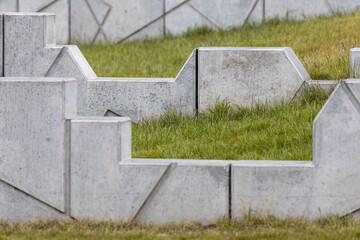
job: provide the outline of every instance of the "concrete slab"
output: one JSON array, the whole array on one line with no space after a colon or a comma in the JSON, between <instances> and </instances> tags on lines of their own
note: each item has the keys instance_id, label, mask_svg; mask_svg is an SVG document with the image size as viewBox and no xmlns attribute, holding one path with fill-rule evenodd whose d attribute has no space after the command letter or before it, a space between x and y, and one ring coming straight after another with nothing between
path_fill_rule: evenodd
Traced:
<instances>
[{"instance_id":1,"label":"concrete slab","mask_svg":"<svg viewBox=\"0 0 360 240\"><path fill-rule=\"evenodd\" d=\"M360 1L358 0L327 0L328 3L332 11L336 13L337 12L350 12L360 8Z\"/></svg>"},{"instance_id":2,"label":"concrete slab","mask_svg":"<svg viewBox=\"0 0 360 240\"><path fill-rule=\"evenodd\" d=\"M0 219L5 222L10 223L22 223L39 220L45 218L51 220L68 219L67 216L47 205L38 200L33 198L25 193L20 191L9 185L5 183L0 180Z\"/></svg>"},{"instance_id":3,"label":"concrete slab","mask_svg":"<svg viewBox=\"0 0 360 240\"><path fill-rule=\"evenodd\" d=\"M11 0L4 0L0 1L0 6L1 12L16 12L17 10L17 1Z\"/></svg>"},{"instance_id":4,"label":"concrete slab","mask_svg":"<svg viewBox=\"0 0 360 240\"><path fill-rule=\"evenodd\" d=\"M306 81L311 80L306 71L294 53L290 48L199 48L198 70L199 82L199 111L206 111L208 107L213 106L217 99L222 100L226 99L231 103L246 106L252 106L259 102L272 102L277 100L293 98L301 86Z\"/></svg>"},{"instance_id":5,"label":"concrete slab","mask_svg":"<svg viewBox=\"0 0 360 240\"><path fill-rule=\"evenodd\" d=\"M0 14L0 77L3 77L4 75L4 71L3 73L4 68L3 61L3 55L4 51L3 36L4 31L3 26L4 28L3 22L3 18L4 18L3 14Z\"/></svg>"},{"instance_id":6,"label":"concrete slab","mask_svg":"<svg viewBox=\"0 0 360 240\"><path fill-rule=\"evenodd\" d=\"M62 47L55 47L55 15L46 13L31 14L17 13L4 13L4 51L5 77L43 77L61 50Z\"/></svg>"},{"instance_id":7,"label":"concrete slab","mask_svg":"<svg viewBox=\"0 0 360 240\"><path fill-rule=\"evenodd\" d=\"M360 80L345 80L338 85L321 111L314 122L314 162L285 162L280 165L276 162L270 161L260 163L243 161L232 164L232 213L235 218L242 218L248 213L265 215L269 213L281 218L289 217L304 217L312 220L321 217L325 217L334 215L343 216L356 212L360 207L360 196L358 192L360 179L358 173L360 169L358 162L358 146L360 142L360 138L357 133L360 129L360 106L358 100L360 96Z\"/></svg>"},{"instance_id":8,"label":"concrete slab","mask_svg":"<svg viewBox=\"0 0 360 240\"><path fill-rule=\"evenodd\" d=\"M1 154L0 169L0 179L22 191L61 211L65 211L64 193L65 195L64 177L66 157L66 133L70 130L66 128L65 119L74 117L76 114L76 84L75 80L69 80L49 78L3 78L0 82L0 150Z\"/></svg>"},{"instance_id":9,"label":"concrete slab","mask_svg":"<svg viewBox=\"0 0 360 240\"><path fill-rule=\"evenodd\" d=\"M350 77L353 78L360 78L360 48L352 48L350 51Z\"/></svg>"},{"instance_id":10,"label":"concrete slab","mask_svg":"<svg viewBox=\"0 0 360 240\"><path fill-rule=\"evenodd\" d=\"M58 43L65 44L69 42L69 0L58 0L55 2L53 2L49 5L42 9L42 12L52 12L56 14L56 39Z\"/></svg>"},{"instance_id":11,"label":"concrete slab","mask_svg":"<svg viewBox=\"0 0 360 240\"><path fill-rule=\"evenodd\" d=\"M165 11L167 12L174 9L175 8L182 4L183 3L187 1L185 0L165 0Z\"/></svg>"}]
</instances>

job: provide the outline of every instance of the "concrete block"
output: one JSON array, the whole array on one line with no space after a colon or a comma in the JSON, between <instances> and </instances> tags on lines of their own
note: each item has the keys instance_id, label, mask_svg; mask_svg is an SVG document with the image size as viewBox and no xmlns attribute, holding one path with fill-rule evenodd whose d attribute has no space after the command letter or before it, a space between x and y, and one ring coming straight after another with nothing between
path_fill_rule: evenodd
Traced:
<instances>
[{"instance_id":1,"label":"concrete block","mask_svg":"<svg viewBox=\"0 0 360 240\"><path fill-rule=\"evenodd\" d=\"M316 170L311 161L297 162L299 161L241 161L232 163L232 184L231 188L232 204L232 217L236 219L243 219L247 214L254 215L265 215L272 214L279 218L294 217L303 217L307 218L316 214L320 217L321 212L317 212L317 209L312 205L313 185Z\"/></svg>"},{"instance_id":2,"label":"concrete block","mask_svg":"<svg viewBox=\"0 0 360 240\"><path fill-rule=\"evenodd\" d=\"M175 79L147 79L137 78L133 79L129 78L97 78L96 80L88 81L88 109L85 115L92 115L103 116L109 109L121 116L127 116L136 121L144 118L157 117L169 111L180 111L185 114L193 114L195 107L195 63L196 59L195 52L193 52L178 75Z\"/></svg>"},{"instance_id":3,"label":"concrete block","mask_svg":"<svg viewBox=\"0 0 360 240\"><path fill-rule=\"evenodd\" d=\"M23 223L37 220L45 218L50 220L63 219L67 219L67 217L57 210L28 195L9 185L5 183L0 180L0 219L8 223Z\"/></svg>"},{"instance_id":4,"label":"concrete block","mask_svg":"<svg viewBox=\"0 0 360 240\"><path fill-rule=\"evenodd\" d=\"M254 17L256 16L261 18L262 14L261 8L257 8L255 4L262 4L261 1L251 0L193 0L189 3L203 15L219 27L219 28L224 29L229 28L235 26L241 26L247 20L252 16Z\"/></svg>"},{"instance_id":5,"label":"concrete block","mask_svg":"<svg viewBox=\"0 0 360 240\"><path fill-rule=\"evenodd\" d=\"M4 71L3 58L4 47L3 42L3 30L4 32L3 25L4 27L3 22L3 14L0 14L0 77L3 77L4 76L3 69Z\"/></svg>"},{"instance_id":6,"label":"concrete block","mask_svg":"<svg viewBox=\"0 0 360 240\"><path fill-rule=\"evenodd\" d=\"M137 121L143 118L155 117L165 113L167 110L171 110L173 105L172 100L175 91L174 87L175 83L174 79L117 79L100 78L88 82L88 101L89 108L86 115L93 115L102 116L109 110L115 112L121 116L128 116L133 120Z\"/></svg>"},{"instance_id":7,"label":"concrete block","mask_svg":"<svg viewBox=\"0 0 360 240\"><path fill-rule=\"evenodd\" d=\"M62 43L60 44L65 44L69 42L69 0L58 0L54 2L42 9L42 12L52 12L56 14L56 36L57 42Z\"/></svg>"},{"instance_id":8,"label":"concrete block","mask_svg":"<svg viewBox=\"0 0 360 240\"><path fill-rule=\"evenodd\" d=\"M40 11L47 6L52 4L53 1L54 3L54 0L39 0L35 1L29 0L19 0L19 11L22 12L38 12Z\"/></svg>"},{"instance_id":9,"label":"concrete block","mask_svg":"<svg viewBox=\"0 0 360 240\"><path fill-rule=\"evenodd\" d=\"M64 176L67 150L66 147L66 135L68 130L65 123L65 119L74 117L76 114L76 84L75 80L69 80L49 78L3 78L0 82L0 170L0 179L5 182L51 206L61 211L65 211L65 204L64 200L65 190L65 181Z\"/></svg>"},{"instance_id":10,"label":"concrete block","mask_svg":"<svg viewBox=\"0 0 360 240\"><path fill-rule=\"evenodd\" d=\"M175 35L183 33L192 28L192 29L197 27L206 26L210 28L216 29L218 27L217 26L197 12L190 4L186 3L172 11L165 16L166 28L166 32Z\"/></svg>"},{"instance_id":11,"label":"concrete block","mask_svg":"<svg viewBox=\"0 0 360 240\"><path fill-rule=\"evenodd\" d=\"M290 48L199 48L199 67L198 71L199 77L199 110L204 111L209 107L214 105L217 99L222 100L226 99L231 103L246 106L252 106L258 102L272 102L276 100L287 99L292 99L304 82L311 79L304 68L294 53Z\"/></svg>"},{"instance_id":12,"label":"concrete block","mask_svg":"<svg viewBox=\"0 0 360 240\"><path fill-rule=\"evenodd\" d=\"M128 41L132 41L137 39L141 39L155 37L161 37L164 31L164 20L163 18L159 18L159 19L155 21L150 23L138 31L133 33L132 35L125 39L122 40Z\"/></svg>"},{"instance_id":13,"label":"concrete block","mask_svg":"<svg viewBox=\"0 0 360 240\"><path fill-rule=\"evenodd\" d=\"M284 19L282 18L297 19L303 19L309 17L315 17L321 15L326 15L332 12L331 11L326 1L301 0L290 0L285 3L281 0L266 0L265 5L265 19L279 18Z\"/></svg>"},{"instance_id":14,"label":"concrete block","mask_svg":"<svg viewBox=\"0 0 360 240\"><path fill-rule=\"evenodd\" d=\"M343 216L357 212L360 208L360 193L358 192L360 179L359 173L360 169L358 162L358 146L360 142L360 138L357 134L360 130L360 107L359 103L360 95L360 80L345 80L338 85L314 121L314 162L274 161L242 161L232 164L232 217L241 218L250 211L254 214L272 214L281 218L290 217L303 217L313 219L334 215Z\"/></svg>"},{"instance_id":15,"label":"concrete block","mask_svg":"<svg viewBox=\"0 0 360 240\"><path fill-rule=\"evenodd\" d=\"M78 96L77 100L78 112L81 115L88 115L87 90L88 81L98 78L94 72L77 46L65 46L61 51L51 66L48 70L45 76L48 77L72 77L76 79L78 84L77 91Z\"/></svg>"},{"instance_id":16,"label":"concrete block","mask_svg":"<svg viewBox=\"0 0 360 240\"><path fill-rule=\"evenodd\" d=\"M62 47L55 47L55 15L47 13L28 14L24 13L4 13L4 51L5 77L42 77L44 76L59 53Z\"/></svg>"},{"instance_id":17,"label":"concrete block","mask_svg":"<svg viewBox=\"0 0 360 240\"><path fill-rule=\"evenodd\" d=\"M212 161L189 161L183 162L183 160L167 160L161 161L149 159L133 159L133 164L145 164L153 162L155 164L166 163L170 164L167 170L159 181L134 219L139 222L157 224L190 222L198 222L206 225L216 223L218 220L229 216L229 162L223 161L224 162L209 163ZM134 175L134 180L137 179Z\"/></svg>"},{"instance_id":18,"label":"concrete block","mask_svg":"<svg viewBox=\"0 0 360 240\"><path fill-rule=\"evenodd\" d=\"M360 48L352 48L350 51L350 77L353 78L360 78Z\"/></svg>"}]
</instances>

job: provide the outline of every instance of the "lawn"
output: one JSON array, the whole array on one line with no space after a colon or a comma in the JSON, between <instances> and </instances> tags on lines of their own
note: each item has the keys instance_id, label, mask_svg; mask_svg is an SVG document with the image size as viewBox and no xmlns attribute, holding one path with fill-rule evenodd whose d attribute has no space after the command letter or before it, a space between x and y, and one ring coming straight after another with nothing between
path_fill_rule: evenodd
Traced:
<instances>
[{"instance_id":1,"label":"lawn","mask_svg":"<svg viewBox=\"0 0 360 240\"><path fill-rule=\"evenodd\" d=\"M274 106L260 105L253 109L246 109L234 106L229 106L226 102L218 103L206 113L202 113L197 116L190 116L182 117L175 113L170 113L156 120L148 120L138 124L133 123L133 158L221 159L231 160L248 159L287 160L312 160L312 122L326 100L327 96L320 92L312 92L302 100L298 102L279 102ZM357 45L360 40L360 33L357 26L360 21L360 12L330 17L321 17L306 21L280 21L276 19L257 25L249 25L225 31L215 32L205 28L192 30L181 36L170 36L158 39L149 39L114 45L80 45L80 48L97 74L103 77L175 77L194 48L208 46L248 46L252 47L265 46L287 46L293 49L313 79L344 79L349 77L349 50Z\"/></svg>"},{"instance_id":2,"label":"lawn","mask_svg":"<svg viewBox=\"0 0 360 240\"><path fill-rule=\"evenodd\" d=\"M86 239L90 240L107 239L214 239L275 239L279 240L284 239L332 239L336 240L347 239L360 239L360 223L348 218L331 218L321 219L314 222L310 222L302 219L291 219L281 220L271 217L262 218L250 217L239 223L227 220L219 221L216 225L204 227L197 224L188 224L159 226L139 225L132 223L97 222L83 221L41 221L30 224L16 224L12 225L0 224L0 239L3 240L27 239L31 240L42 239Z\"/></svg>"}]
</instances>

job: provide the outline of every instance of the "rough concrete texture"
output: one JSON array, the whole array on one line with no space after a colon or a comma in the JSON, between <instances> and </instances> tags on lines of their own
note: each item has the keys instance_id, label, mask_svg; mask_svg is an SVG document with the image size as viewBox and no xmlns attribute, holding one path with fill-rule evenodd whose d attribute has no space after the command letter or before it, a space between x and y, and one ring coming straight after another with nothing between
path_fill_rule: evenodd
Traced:
<instances>
[{"instance_id":1,"label":"rough concrete texture","mask_svg":"<svg viewBox=\"0 0 360 240\"><path fill-rule=\"evenodd\" d=\"M71 187L71 213L72 217L102 220L106 219L119 220L133 220L139 222L158 224L165 223L180 223L186 221L194 221L206 224L214 223L223 217L228 216L229 208L229 162L205 163L198 161L166 160L162 161L149 159L128 160L119 158L113 143L116 134L110 125L107 130L95 123L92 127L89 123L72 122L72 137L72 144ZM100 133L97 129L101 129L101 135L100 139L96 138Z\"/></svg>"},{"instance_id":2,"label":"rough concrete texture","mask_svg":"<svg viewBox=\"0 0 360 240\"><path fill-rule=\"evenodd\" d=\"M231 103L246 106L253 106L259 102L270 102L283 99L292 99L304 82L311 79L304 68L301 64L291 48L200 48L199 51L198 69L199 99L199 110L204 111L209 107L213 106L217 99L221 101L226 99Z\"/></svg>"},{"instance_id":3,"label":"rough concrete texture","mask_svg":"<svg viewBox=\"0 0 360 240\"><path fill-rule=\"evenodd\" d=\"M360 48L352 48L350 51L350 77L353 78L360 78Z\"/></svg>"},{"instance_id":4,"label":"rough concrete texture","mask_svg":"<svg viewBox=\"0 0 360 240\"><path fill-rule=\"evenodd\" d=\"M180 34L191 28L206 26L215 29L225 29L251 22L259 23L266 19L277 17L282 18L301 19L340 12L349 12L360 8L360 0L289 0L285 2L281 0L135 0L129 1L123 0L21 0L0 0L0 11L7 12L53 12L57 14L56 29L59 43L76 42L119 42L150 37L157 37L169 34Z\"/></svg>"},{"instance_id":5,"label":"rough concrete texture","mask_svg":"<svg viewBox=\"0 0 360 240\"><path fill-rule=\"evenodd\" d=\"M252 214L266 214L270 213L278 217L305 217L311 219L332 215L344 216L360 209L360 195L357 190L360 178L358 173L360 169L358 162L358 147L360 139L357 133L360 129L359 101L360 97L360 80L347 80L342 82L337 87L317 117L314 122L314 162L273 161L253 162L243 161L232 164L232 217L241 218L251 210Z\"/></svg>"},{"instance_id":6,"label":"rough concrete texture","mask_svg":"<svg viewBox=\"0 0 360 240\"><path fill-rule=\"evenodd\" d=\"M56 46L54 34L54 16L47 14L5 14L5 76L72 77L78 79L78 114L89 116L104 116L109 111L119 116L127 116L136 121L144 118L157 117L169 111L180 111L184 114L194 114L197 106L202 111L215 104L217 98L227 99L232 103L249 106L259 101L263 102L283 98L293 98L304 82L311 80L303 66L290 48L201 48L193 52L178 75L175 79L152 79L140 78L136 79L120 78L98 78L80 51L76 46ZM28 37L31 41L22 41Z\"/></svg>"},{"instance_id":7,"label":"rough concrete texture","mask_svg":"<svg viewBox=\"0 0 360 240\"><path fill-rule=\"evenodd\" d=\"M37 14L33 13L29 14L19 13L6 13L4 16L4 70L4 77L43 77L61 50L61 47L55 46L56 37L55 34L55 15L42 13Z\"/></svg>"},{"instance_id":8,"label":"rough concrete texture","mask_svg":"<svg viewBox=\"0 0 360 240\"><path fill-rule=\"evenodd\" d=\"M3 77L4 76L3 69L4 71L3 66L4 68L3 61L3 53L4 49L2 48L4 47L3 42L3 34L4 34L3 30L4 32L3 25L4 27L3 22L3 18L4 18L3 14L0 14L0 77Z\"/></svg>"},{"instance_id":9,"label":"rough concrete texture","mask_svg":"<svg viewBox=\"0 0 360 240\"><path fill-rule=\"evenodd\" d=\"M2 78L0 82L0 148L1 155L0 168L0 179L4 182L61 211L65 211L64 193L65 195L64 177L66 154L65 146L67 129L65 123L65 119L76 116L76 80L65 80L49 78L44 79L22 78Z\"/></svg>"},{"instance_id":10,"label":"rough concrete texture","mask_svg":"<svg viewBox=\"0 0 360 240\"><path fill-rule=\"evenodd\" d=\"M45 204L37 199L32 197L16 188L0 180L0 220L7 222L13 222L22 223L37 220L41 218L45 218L50 220L61 219L66 219L67 217L59 211Z\"/></svg>"}]
</instances>

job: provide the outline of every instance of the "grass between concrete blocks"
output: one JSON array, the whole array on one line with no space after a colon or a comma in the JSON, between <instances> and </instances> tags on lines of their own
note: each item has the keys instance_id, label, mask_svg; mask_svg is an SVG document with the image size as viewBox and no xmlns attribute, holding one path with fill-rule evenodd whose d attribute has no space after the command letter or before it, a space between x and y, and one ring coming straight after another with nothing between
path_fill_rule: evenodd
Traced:
<instances>
[{"instance_id":1,"label":"grass between concrete blocks","mask_svg":"<svg viewBox=\"0 0 360 240\"><path fill-rule=\"evenodd\" d=\"M293 49L309 73L312 79L326 79L337 80L349 78L349 49L357 47L360 40L360 33L357 26L360 21L360 13L356 12L351 14L340 14L330 17L319 17L315 19L304 21L279 20L274 19L258 25L252 24L230 30L217 32L204 28L192 30L180 36L169 36L157 39L148 39L120 44L79 45L82 51L97 74L103 77L175 77L194 48L210 46L245 46L252 47L267 46L278 47L287 46ZM253 109L247 109L230 105L225 102L219 102L205 114L200 114L197 118L193 116L182 117L175 113L170 113L157 120L148 120L133 126L133 158L175 158L198 159L225 159L229 160L250 159L287 160L312 160L312 123L328 96L318 92L305 97L299 103L279 102L272 106L266 104L257 106Z\"/></svg>"},{"instance_id":2,"label":"grass between concrete blocks","mask_svg":"<svg viewBox=\"0 0 360 240\"><path fill-rule=\"evenodd\" d=\"M189 223L174 225L170 224L161 226L141 225L133 223L97 222L77 220L71 221L50 221L44 220L29 224L10 224L0 223L0 240L31 239L51 239L55 240L60 239L148 239L280 239L335 239L339 240L344 239L356 239L360 238L360 223L349 218L341 218L335 217L322 219L312 222L307 221L303 219L290 219L280 220L269 216L267 217L247 217L239 223L234 221L226 220L222 220L212 226L205 227L198 224Z\"/></svg>"}]
</instances>

